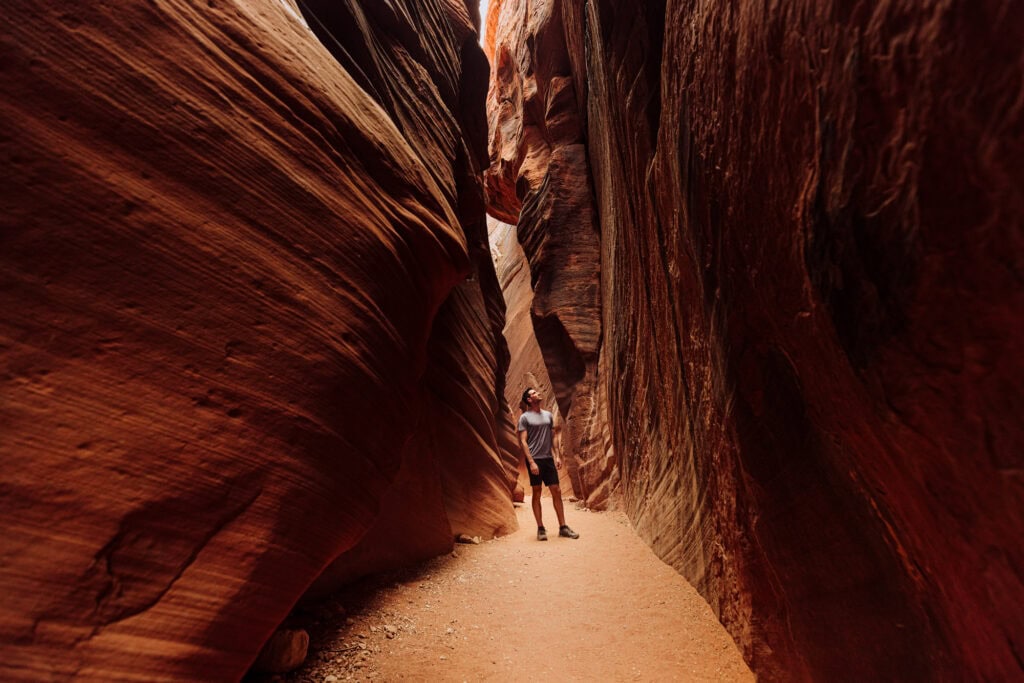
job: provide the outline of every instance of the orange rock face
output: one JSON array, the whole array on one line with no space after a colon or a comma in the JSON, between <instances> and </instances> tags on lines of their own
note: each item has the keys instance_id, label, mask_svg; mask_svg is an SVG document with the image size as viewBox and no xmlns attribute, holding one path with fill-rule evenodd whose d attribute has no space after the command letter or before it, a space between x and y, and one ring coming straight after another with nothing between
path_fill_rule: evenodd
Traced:
<instances>
[{"instance_id":1,"label":"orange rock face","mask_svg":"<svg viewBox=\"0 0 1024 683\"><path fill-rule=\"evenodd\" d=\"M309 23L332 32L351 60L336 60L285 1L186 2L61 5L17 2L5 8L0 146L5 162L0 283L3 440L0 636L3 680L79 677L83 679L220 680L239 678L294 602L329 564L324 584L449 549L456 533L490 536L516 524L510 503L513 465L501 403L507 352L502 340L503 304L487 248L480 172L486 163L483 100L487 67L463 1L338 3L348 22Z\"/></svg>"},{"instance_id":2,"label":"orange rock face","mask_svg":"<svg viewBox=\"0 0 1024 683\"><path fill-rule=\"evenodd\" d=\"M506 306L506 323L503 333L509 347L510 361L506 376L505 399L510 409L508 419L513 431L524 408L521 404L522 394L528 387L536 389L546 398L545 407L555 415L556 420L562 420L548 373L534 330L530 315L533 299L529 263L523 250L517 239L516 227L489 217L487 221L492 254ZM565 495L576 495L579 485L575 458L565 457L569 480L560 479L560 487ZM525 459L520 455L517 469L521 496L513 500L522 502L528 482ZM514 448L521 448L516 440Z\"/></svg>"},{"instance_id":3,"label":"orange rock face","mask_svg":"<svg viewBox=\"0 0 1024 683\"><path fill-rule=\"evenodd\" d=\"M489 93L490 165L486 178L489 214L515 225L532 270L533 298L530 317L565 424L566 459L576 494L592 507L604 507L616 477L603 417L596 400L600 321L600 251L581 112L566 50L560 3L511 0L489 4L488 25L496 29L487 37L494 76Z\"/></svg>"},{"instance_id":4,"label":"orange rock face","mask_svg":"<svg viewBox=\"0 0 1024 683\"><path fill-rule=\"evenodd\" d=\"M1024 9L1003 3L935 4L801 2L785 5L571 0L558 4L565 36L561 54L544 57L557 70L543 75L521 56L502 63L500 36L495 47L496 78L510 81L492 86L490 197L511 214L519 198L528 254L537 234L561 235L559 222L530 211L530 198L558 185L551 160L526 124L546 109L515 93L552 92L557 78L571 77L587 114L585 135L601 245L601 331L597 388L621 471L623 501L641 534L702 591L759 675L767 680L1008 680L1021 677L1024 499L1021 478L1024 290L1021 286L1024 126L1019 104ZM564 278L581 264L566 257L545 264L531 256L535 279ZM508 0L490 11L519 20L519 2ZM562 184L584 185L578 169L565 167ZM529 40L514 39L508 55L530 53ZM532 1L526 25L549 12ZM507 130L525 131L514 144Z\"/></svg>"}]
</instances>

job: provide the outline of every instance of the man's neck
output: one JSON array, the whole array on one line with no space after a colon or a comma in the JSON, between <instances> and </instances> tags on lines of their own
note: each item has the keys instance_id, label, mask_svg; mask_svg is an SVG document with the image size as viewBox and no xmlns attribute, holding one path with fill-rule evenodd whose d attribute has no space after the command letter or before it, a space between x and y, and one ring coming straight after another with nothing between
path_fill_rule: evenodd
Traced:
<instances>
[{"instance_id":1,"label":"man's neck","mask_svg":"<svg viewBox=\"0 0 1024 683\"><path fill-rule=\"evenodd\" d=\"M534 405L530 407L530 409L535 412L541 412L541 407L539 403Z\"/></svg>"}]
</instances>

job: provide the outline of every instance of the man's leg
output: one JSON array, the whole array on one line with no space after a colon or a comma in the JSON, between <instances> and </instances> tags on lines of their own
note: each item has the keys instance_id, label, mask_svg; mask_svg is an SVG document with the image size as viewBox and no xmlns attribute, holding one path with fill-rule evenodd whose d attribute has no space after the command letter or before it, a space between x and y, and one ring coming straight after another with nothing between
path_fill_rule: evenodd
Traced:
<instances>
[{"instance_id":1,"label":"man's leg","mask_svg":"<svg viewBox=\"0 0 1024 683\"><path fill-rule=\"evenodd\" d=\"M552 485L548 487L553 500L554 507L559 524L560 528L566 525L564 512L564 508L559 485Z\"/></svg>"},{"instance_id":2,"label":"man's leg","mask_svg":"<svg viewBox=\"0 0 1024 683\"><path fill-rule=\"evenodd\" d=\"M539 528L543 527L541 503L541 496L542 486L539 484L532 487L532 508L537 524Z\"/></svg>"},{"instance_id":3,"label":"man's leg","mask_svg":"<svg viewBox=\"0 0 1024 683\"><path fill-rule=\"evenodd\" d=\"M553 503L559 522L559 536L562 536L575 539L580 536L566 524L564 513L564 508L561 496L559 485L552 485L548 487L552 495Z\"/></svg>"}]
</instances>

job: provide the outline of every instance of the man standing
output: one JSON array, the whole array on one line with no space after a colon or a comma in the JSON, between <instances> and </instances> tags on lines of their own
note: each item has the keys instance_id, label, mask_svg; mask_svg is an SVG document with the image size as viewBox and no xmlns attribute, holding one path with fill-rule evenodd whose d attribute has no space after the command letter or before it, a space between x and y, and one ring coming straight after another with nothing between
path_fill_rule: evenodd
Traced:
<instances>
[{"instance_id":1,"label":"man standing","mask_svg":"<svg viewBox=\"0 0 1024 683\"><path fill-rule=\"evenodd\" d=\"M527 464L532 492L532 508L538 525L537 538L541 541L547 541L547 536L542 520L541 499L542 483L548 486L560 527L558 536L576 539L580 536L565 523L564 509L560 491L557 468L561 467L561 440L560 425L555 425L552 413L541 409L541 396L534 388L526 388L522 398L528 409L521 415L518 425L519 439ZM552 448L552 434L554 434L554 452Z\"/></svg>"}]
</instances>

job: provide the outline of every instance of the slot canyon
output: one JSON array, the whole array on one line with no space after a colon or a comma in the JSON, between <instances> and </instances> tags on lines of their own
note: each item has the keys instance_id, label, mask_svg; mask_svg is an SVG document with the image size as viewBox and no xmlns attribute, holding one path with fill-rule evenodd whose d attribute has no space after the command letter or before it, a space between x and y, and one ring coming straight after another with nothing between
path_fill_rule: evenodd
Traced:
<instances>
[{"instance_id":1,"label":"slot canyon","mask_svg":"<svg viewBox=\"0 0 1024 683\"><path fill-rule=\"evenodd\" d=\"M695 588L757 679L768 681L1007 681L1024 679L1024 49L1024 4L1001 0L818 0L709 2L705 0L134 0L115 3L10 0L0 38L0 152L4 161L0 242L0 519L0 680L239 681L293 610L369 578L452 553L457 538L503 539L517 532L525 477L516 424L525 387L539 388L564 427L563 494L595 514L622 514L652 553Z\"/></svg>"}]
</instances>

